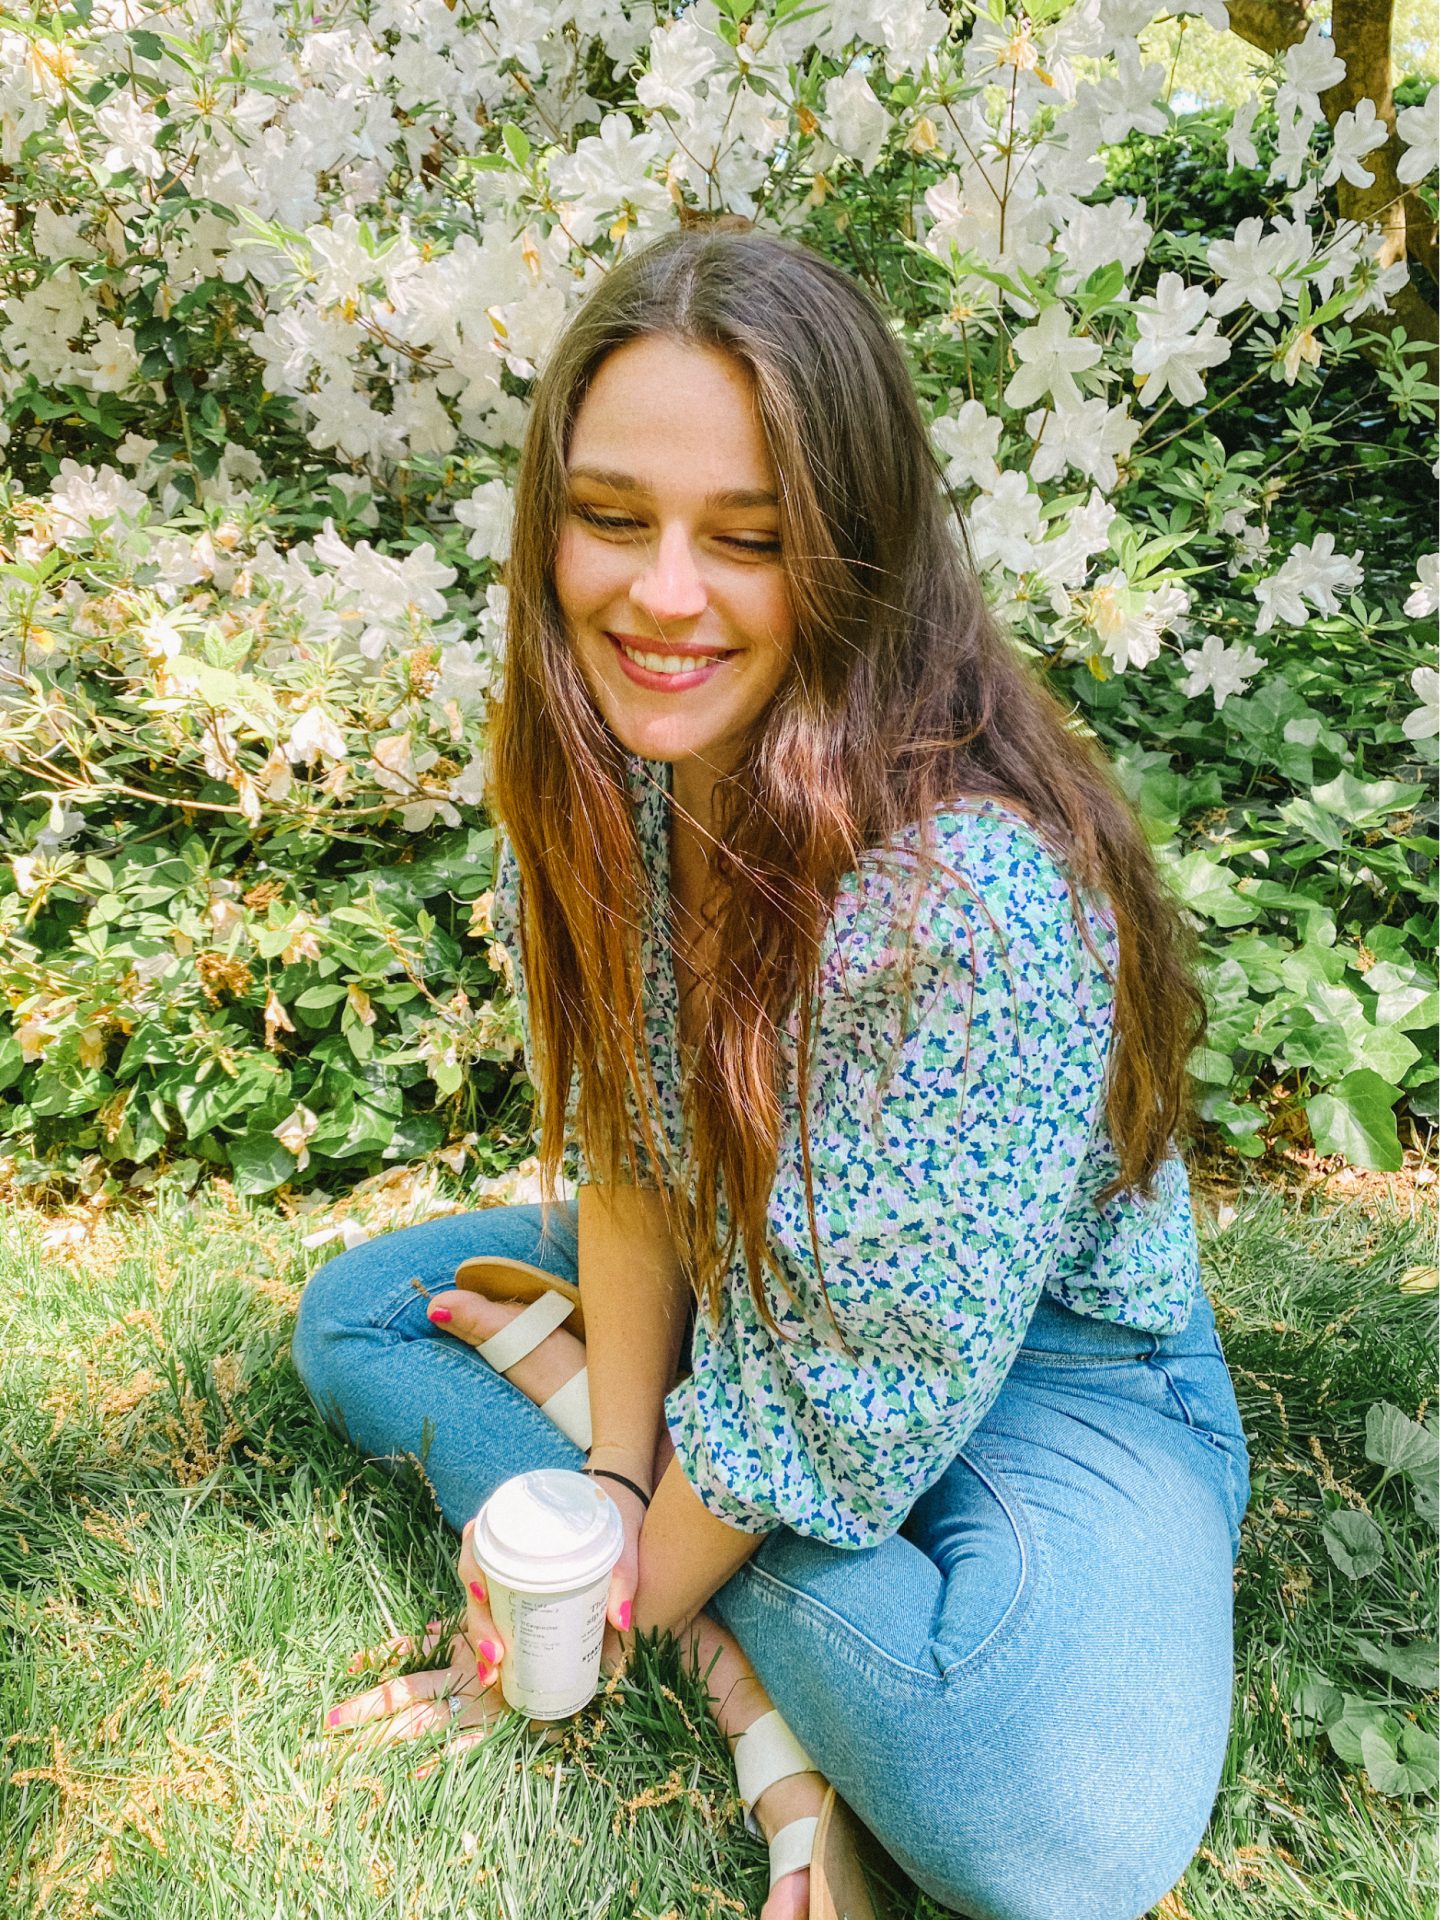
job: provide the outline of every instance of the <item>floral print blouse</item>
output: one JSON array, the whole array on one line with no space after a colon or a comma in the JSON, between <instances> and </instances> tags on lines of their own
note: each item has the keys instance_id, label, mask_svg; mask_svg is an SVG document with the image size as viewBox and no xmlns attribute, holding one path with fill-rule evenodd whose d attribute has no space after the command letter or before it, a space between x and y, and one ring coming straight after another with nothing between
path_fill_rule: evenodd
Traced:
<instances>
[{"instance_id":1,"label":"floral print blouse","mask_svg":"<svg viewBox=\"0 0 1440 1920\"><path fill-rule=\"evenodd\" d=\"M935 854L962 879L932 867L911 929L913 1002L903 1037L903 936L915 884L919 827L908 827L888 853L868 852L842 885L823 944L807 1124L828 1314L815 1278L794 1094L769 1207L772 1244L794 1299L766 1277L779 1338L757 1313L738 1248L716 1321L700 1313L692 1339L692 1374L668 1395L665 1414L682 1468L707 1510L747 1533L785 1527L845 1549L876 1545L897 1530L920 1494L943 1474L998 1395L1043 1290L1073 1311L1164 1334L1184 1328L1200 1279L1185 1166L1172 1151L1148 1201L1122 1193L1097 1210L1094 1198L1118 1167L1103 1115L1118 939L1102 901L1083 895L1078 904L1103 968L1080 934L1063 868L1038 831L998 800L963 800L936 815ZM668 1141L682 1152L677 993L669 946L669 764L633 757L628 765L639 836L653 890L642 950L649 1043ZM518 963L516 866L505 848L497 875L493 926Z\"/></svg>"}]
</instances>

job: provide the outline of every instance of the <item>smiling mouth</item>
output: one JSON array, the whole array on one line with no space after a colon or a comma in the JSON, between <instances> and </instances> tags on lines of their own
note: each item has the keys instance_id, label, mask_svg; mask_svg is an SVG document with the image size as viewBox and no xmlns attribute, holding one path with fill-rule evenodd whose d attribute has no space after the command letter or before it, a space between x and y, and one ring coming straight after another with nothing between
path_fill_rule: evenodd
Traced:
<instances>
[{"instance_id":1,"label":"smiling mouth","mask_svg":"<svg viewBox=\"0 0 1440 1920\"><path fill-rule=\"evenodd\" d=\"M613 634L606 634L609 640L626 659L639 668L658 675L679 677L708 669L731 657L736 650L721 650L702 652L676 652L638 647Z\"/></svg>"}]
</instances>

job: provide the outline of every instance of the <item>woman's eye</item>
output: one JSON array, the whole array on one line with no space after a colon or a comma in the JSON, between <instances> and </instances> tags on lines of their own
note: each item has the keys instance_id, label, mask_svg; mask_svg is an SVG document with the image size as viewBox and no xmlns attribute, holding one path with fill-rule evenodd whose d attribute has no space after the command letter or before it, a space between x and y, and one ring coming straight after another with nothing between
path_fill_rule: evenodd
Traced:
<instances>
[{"instance_id":1,"label":"woman's eye","mask_svg":"<svg viewBox=\"0 0 1440 1920\"><path fill-rule=\"evenodd\" d=\"M602 530L609 531L626 531L634 529L640 523L624 516L607 514L594 509L576 504L572 509L581 520Z\"/></svg>"},{"instance_id":2,"label":"woman's eye","mask_svg":"<svg viewBox=\"0 0 1440 1920\"><path fill-rule=\"evenodd\" d=\"M765 539L761 538L751 539L738 536L728 537L728 544L744 552L760 555L774 555L780 551L780 543L778 539Z\"/></svg>"}]
</instances>

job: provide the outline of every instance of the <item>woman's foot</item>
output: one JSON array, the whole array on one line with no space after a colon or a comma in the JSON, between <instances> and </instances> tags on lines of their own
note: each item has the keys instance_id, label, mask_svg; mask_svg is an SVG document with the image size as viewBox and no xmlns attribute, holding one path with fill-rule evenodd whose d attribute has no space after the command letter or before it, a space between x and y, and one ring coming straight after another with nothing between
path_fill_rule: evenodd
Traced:
<instances>
[{"instance_id":1,"label":"woman's foot","mask_svg":"<svg viewBox=\"0 0 1440 1920\"><path fill-rule=\"evenodd\" d=\"M583 1342L563 1325L547 1335L534 1350L507 1370L506 1377L539 1406L546 1401L586 1366L586 1352ZM474 1291L455 1289L433 1297L426 1312L434 1325L474 1345L481 1345L526 1310L522 1303L494 1300Z\"/></svg>"},{"instance_id":2,"label":"woman's foot","mask_svg":"<svg viewBox=\"0 0 1440 1920\"><path fill-rule=\"evenodd\" d=\"M793 1821L819 1815L827 1790L826 1782L818 1772L808 1772L787 1777L765 1791L755 1803L754 1814L767 1841ZM772 1888L761 1911L761 1920L808 1920L810 1872L807 1868L783 1876Z\"/></svg>"}]
</instances>

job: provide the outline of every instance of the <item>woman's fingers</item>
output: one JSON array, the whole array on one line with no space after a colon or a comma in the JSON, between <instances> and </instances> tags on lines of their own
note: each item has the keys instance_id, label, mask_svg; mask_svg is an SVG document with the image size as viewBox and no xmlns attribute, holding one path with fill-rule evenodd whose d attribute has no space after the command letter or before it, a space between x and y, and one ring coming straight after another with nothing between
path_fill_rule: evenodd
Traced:
<instances>
[{"instance_id":1,"label":"woman's fingers","mask_svg":"<svg viewBox=\"0 0 1440 1920\"><path fill-rule=\"evenodd\" d=\"M346 1671L351 1674L377 1671L411 1658L425 1658L449 1642L452 1631L437 1620L428 1623L422 1636L402 1635L359 1652L347 1663Z\"/></svg>"},{"instance_id":2,"label":"woman's fingers","mask_svg":"<svg viewBox=\"0 0 1440 1920\"><path fill-rule=\"evenodd\" d=\"M488 1593L483 1573L473 1552L470 1527L468 1523L462 1534L458 1573L465 1594L466 1608L465 1635L482 1669L489 1669L492 1679L505 1651L488 1606Z\"/></svg>"},{"instance_id":3,"label":"woman's fingers","mask_svg":"<svg viewBox=\"0 0 1440 1920\"><path fill-rule=\"evenodd\" d=\"M416 1707L460 1691L467 1676L452 1666L391 1679L334 1707L327 1713L325 1723L328 1730L350 1729L392 1716L408 1713Z\"/></svg>"}]
</instances>

